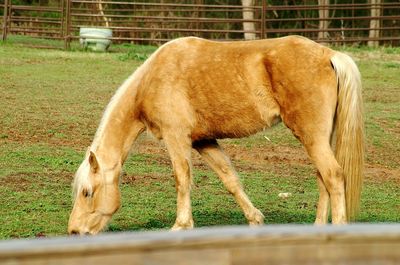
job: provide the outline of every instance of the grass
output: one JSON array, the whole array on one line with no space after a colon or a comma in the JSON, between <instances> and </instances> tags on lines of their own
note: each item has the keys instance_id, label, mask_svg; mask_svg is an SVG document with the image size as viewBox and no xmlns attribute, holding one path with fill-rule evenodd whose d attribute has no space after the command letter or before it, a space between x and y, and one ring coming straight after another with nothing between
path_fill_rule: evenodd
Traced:
<instances>
[{"instance_id":1,"label":"grass","mask_svg":"<svg viewBox=\"0 0 400 265\"><path fill-rule=\"evenodd\" d=\"M124 45L113 46L111 53L92 53L83 51L74 45L72 51L33 49L22 45L30 42L25 38L18 37L0 45L0 89L2 97L0 101L0 193L1 200L0 239L7 238L64 235L72 203L70 185L73 175L94 135L103 110L116 88L154 51L155 47ZM345 47L343 51L351 53L359 66L363 76L366 119L367 153L366 178L359 222L400 222L400 200L398 193L400 186L400 75L400 48L369 49ZM313 168L299 143L282 124L269 130L244 139L228 139L220 142L231 157L240 174L245 189L254 203L266 216L266 223L313 223L318 195ZM109 231L148 230L169 228L173 224L175 216L175 189L169 158L163 145L144 135L134 145L133 152L125 166L121 185L123 206L109 225ZM239 208L215 175L194 152L194 182L192 194L193 212L196 226L246 224L245 219ZM278 198L279 192L289 192L293 195L285 200ZM40 45L50 44L39 40Z\"/></svg>"}]
</instances>

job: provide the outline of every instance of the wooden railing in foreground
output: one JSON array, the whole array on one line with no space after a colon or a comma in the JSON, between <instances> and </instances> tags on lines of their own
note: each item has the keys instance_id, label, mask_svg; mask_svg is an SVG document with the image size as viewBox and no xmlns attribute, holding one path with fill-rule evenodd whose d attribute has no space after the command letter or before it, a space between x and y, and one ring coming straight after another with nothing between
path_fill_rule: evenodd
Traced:
<instances>
[{"instance_id":1,"label":"wooden railing in foreground","mask_svg":"<svg viewBox=\"0 0 400 265\"><path fill-rule=\"evenodd\" d=\"M94 264L98 265L109 264L154 264L193 264L222 265L235 264L240 265L255 264L360 264L367 265L371 264L388 265L400 264L400 224L370 225L331 226L320 227L300 225L280 226L268 225L260 228L238 227L233 227L198 229L192 231L176 232L163 231L157 232L126 233L106 234L93 237L22 240L0 241L0 264L56 264L60 265L79 264Z\"/></svg>"}]
</instances>

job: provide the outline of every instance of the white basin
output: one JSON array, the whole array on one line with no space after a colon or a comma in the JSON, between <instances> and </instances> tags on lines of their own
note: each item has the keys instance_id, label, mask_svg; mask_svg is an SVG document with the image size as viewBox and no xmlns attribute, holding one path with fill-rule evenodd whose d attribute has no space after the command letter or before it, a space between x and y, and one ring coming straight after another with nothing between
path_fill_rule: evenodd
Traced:
<instances>
[{"instance_id":1,"label":"white basin","mask_svg":"<svg viewBox=\"0 0 400 265\"><path fill-rule=\"evenodd\" d=\"M112 31L111 29L101 28L92 28L87 27L83 28L80 28L80 42L82 46L86 49L89 49L95 51L106 51L109 47L111 43Z\"/></svg>"}]
</instances>

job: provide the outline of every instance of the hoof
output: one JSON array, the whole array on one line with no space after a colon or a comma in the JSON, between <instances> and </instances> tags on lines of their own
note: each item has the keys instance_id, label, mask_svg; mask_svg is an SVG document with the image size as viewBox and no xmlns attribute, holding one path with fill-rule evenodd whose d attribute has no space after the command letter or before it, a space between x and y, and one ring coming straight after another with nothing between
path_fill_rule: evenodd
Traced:
<instances>
[{"instance_id":1,"label":"hoof","mask_svg":"<svg viewBox=\"0 0 400 265\"><path fill-rule=\"evenodd\" d=\"M327 224L327 222L323 220L316 219L314 223L315 226L322 226Z\"/></svg>"},{"instance_id":2,"label":"hoof","mask_svg":"<svg viewBox=\"0 0 400 265\"><path fill-rule=\"evenodd\" d=\"M175 222L174 226L171 229L171 231L175 231L186 230L193 229L194 225L194 224L193 220L190 221L185 223L179 222Z\"/></svg>"},{"instance_id":3,"label":"hoof","mask_svg":"<svg viewBox=\"0 0 400 265\"><path fill-rule=\"evenodd\" d=\"M257 208L253 213L250 218L247 218L250 226L259 226L264 224L264 218L265 218L263 214Z\"/></svg>"}]
</instances>

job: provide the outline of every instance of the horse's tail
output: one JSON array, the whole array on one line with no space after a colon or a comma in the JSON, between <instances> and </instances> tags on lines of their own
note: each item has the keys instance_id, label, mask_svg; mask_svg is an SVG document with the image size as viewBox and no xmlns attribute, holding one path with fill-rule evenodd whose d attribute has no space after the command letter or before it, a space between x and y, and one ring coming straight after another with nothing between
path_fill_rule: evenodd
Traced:
<instances>
[{"instance_id":1,"label":"horse's tail","mask_svg":"<svg viewBox=\"0 0 400 265\"><path fill-rule=\"evenodd\" d=\"M342 167L345 180L345 187L346 207L347 217L349 221L354 220L359 210L360 198L363 178L364 158L364 131L363 108L361 89L361 75L354 61L348 55L338 52L331 58L331 62L336 73L338 84L338 99L334 129L336 132L336 143L335 156L340 166Z\"/></svg>"}]
</instances>

